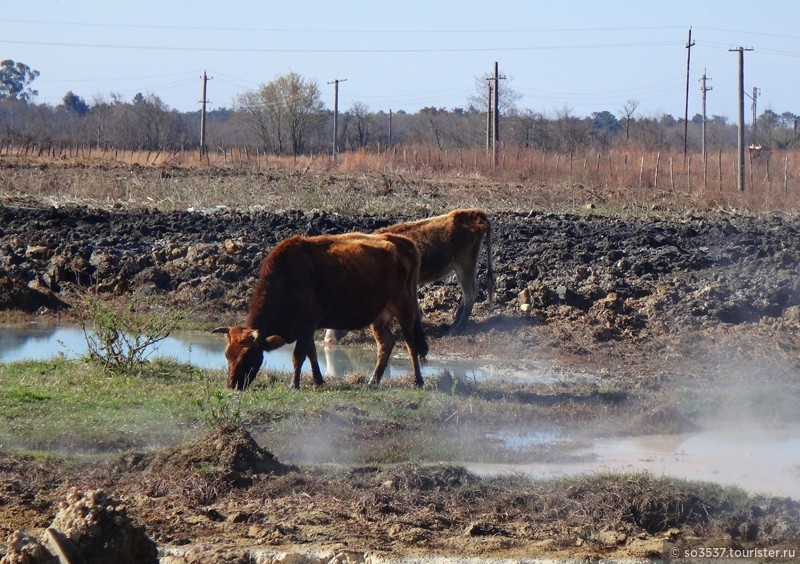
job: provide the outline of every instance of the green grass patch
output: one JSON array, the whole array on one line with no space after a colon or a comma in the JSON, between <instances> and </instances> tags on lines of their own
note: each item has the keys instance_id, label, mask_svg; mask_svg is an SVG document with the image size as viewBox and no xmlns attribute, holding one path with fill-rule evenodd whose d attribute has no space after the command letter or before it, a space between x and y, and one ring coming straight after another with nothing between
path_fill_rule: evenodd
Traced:
<instances>
[{"instance_id":1,"label":"green grass patch","mask_svg":"<svg viewBox=\"0 0 800 564\"><path fill-rule=\"evenodd\" d=\"M591 421L607 416L610 408L601 401L577 410L569 406L573 399L560 397L556 402L530 388L524 393L505 384L475 383L454 387L446 376L429 378L426 389L415 389L408 378L388 378L376 389L351 378L329 378L325 386L315 390L304 377L301 392L287 388L288 374L266 372L244 393L226 389L224 371L206 371L169 361L148 361L134 374L112 373L95 363L57 358L47 361L0 364L0 394L5 408L0 415L0 443L6 448L91 454L150 449L177 444L224 423L242 424L252 430L261 444L283 460L294 462L336 462L359 463L447 461L523 462L542 458L548 445L535 444L522 448L502 444L493 433L499 428L530 430L551 426L563 413L565 404L573 419Z\"/></svg>"}]
</instances>

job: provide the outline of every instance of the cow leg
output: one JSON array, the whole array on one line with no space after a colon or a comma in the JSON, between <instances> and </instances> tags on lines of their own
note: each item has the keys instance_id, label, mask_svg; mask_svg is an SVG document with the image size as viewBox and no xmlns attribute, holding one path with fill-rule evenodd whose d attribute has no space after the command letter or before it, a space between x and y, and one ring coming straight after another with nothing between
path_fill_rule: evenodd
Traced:
<instances>
[{"instance_id":1,"label":"cow leg","mask_svg":"<svg viewBox=\"0 0 800 564\"><path fill-rule=\"evenodd\" d=\"M395 344L395 340L391 330L391 325L392 317L382 314L370 327L376 342L377 348L377 362L372 375L368 383L369 386L378 385L380 382L387 366L390 356Z\"/></svg>"},{"instance_id":2,"label":"cow leg","mask_svg":"<svg viewBox=\"0 0 800 564\"><path fill-rule=\"evenodd\" d=\"M419 309L414 309L417 314L408 319L397 318L411 359L415 378L415 386L422 388L424 383L421 373L421 367L428 353L428 346L421 322L421 316Z\"/></svg>"},{"instance_id":3,"label":"cow leg","mask_svg":"<svg viewBox=\"0 0 800 564\"><path fill-rule=\"evenodd\" d=\"M313 379L316 386L322 386L325 382L318 363L318 359L316 349L316 347L312 339L307 356L311 365Z\"/></svg>"},{"instance_id":4,"label":"cow leg","mask_svg":"<svg viewBox=\"0 0 800 564\"><path fill-rule=\"evenodd\" d=\"M312 354L314 359L311 363L312 365L312 374L314 371L314 367L316 364L316 371L319 372L319 367L316 361L316 351L314 347L313 336L310 339L306 337L297 339L293 352L292 357L293 366L294 370L292 386L295 390L300 388L300 377L302 366L306 358L312 359Z\"/></svg>"},{"instance_id":5,"label":"cow leg","mask_svg":"<svg viewBox=\"0 0 800 564\"><path fill-rule=\"evenodd\" d=\"M464 268L459 266L455 269L462 292L462 296L456 314L454 322L450 329L456 331L464 327L470 315L477 297L476 276L476 272L475 268Z\"/></svg>"}]
</instances>

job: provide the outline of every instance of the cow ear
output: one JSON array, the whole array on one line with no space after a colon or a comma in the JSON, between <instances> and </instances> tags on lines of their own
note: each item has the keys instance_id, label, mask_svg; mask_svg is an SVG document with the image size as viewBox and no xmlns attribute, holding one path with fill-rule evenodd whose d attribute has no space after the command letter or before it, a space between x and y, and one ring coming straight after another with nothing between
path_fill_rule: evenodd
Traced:
<instances>
[{"instance_id":1,"label":"cow ear","mask_svg":"<svg viewBox=\"0 0 800 564\"><path fill-rule=\"evenodd\" d=\"M263 349L266 351L271 351L276 349L286 344L285 339L278 335L273 335L266 338Z\"/></svg>"}]
</instances>

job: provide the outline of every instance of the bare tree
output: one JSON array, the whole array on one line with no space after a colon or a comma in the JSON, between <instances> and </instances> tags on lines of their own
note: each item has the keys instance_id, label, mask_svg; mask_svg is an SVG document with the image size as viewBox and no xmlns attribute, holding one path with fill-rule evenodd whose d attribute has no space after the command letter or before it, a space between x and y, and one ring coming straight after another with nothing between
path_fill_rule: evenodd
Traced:
<instances>
[{"instance_id":1,"label":"bare tree","mask_svg":"<svg viewBox=\"0 0 800 564\"><path fill-rule=\"evenodd\" d=\"M637 109L639 105L638 101L634 99L629 99L625 104L622 109L621 114L624 120L625 124L625 129L626 141L628 141L630 137L630 127L633 116Z\"/></svg>"},{"instance_id":2,"label":"bare tree","mask_svg":"<svg viewBox=\"0 0 800 564\"><path fill-rule=\"evenodd\" d=\"M238 107L243 113L246 120L267 149L280 153L290 152L295 156L305 151L307 138L312 128L321 124L324 119L324 110L319 87L316 81L307 81L297 73L292 72L281 76L269 83L261 86L256 92L246 93L238 97Z\"/></svg>"},{"instance_id":3,"label":"bare tree","mask_svg":"<svg viewBox=\"0 0 800 564\"><path fill-rule=\"evenodd\" d=\"M343 134L346 138L350 147L354 149L362 148L367 146L370 140L370 134L369 111L368 106L363 103L356 101L345 115L344 131Z\"/></svg>"},{"instance_id":4,"label":"bare tree","mask_svg":"<svg viewBox=\"0 0 800 564\"><path fill-rule=\"evenodd\" d=\"M574 153L581 146L588 144L590 139L589 130L590 128L586 121L572 115L572 109L565 105L562 109L558 111L554 123L554 127L556 131L556 136L560 150L567 153Z\"/></svg>"},{"instance_id":5,"label":"bare tree","mask_svg":"<svg viewBox=\"0 0 800 564\"><path fill-rule=\"evenodd\" d=\"M468 101L471 107L476 111L485 112L488 106L488 96L487 81L494 78L492 74L487 73L482 76L475 78L475 93L469 97ZM523 96L511 87L512 77L506 76L502 83L502 87L499 88L498 102L500 114L505 114L514 109L517 101Z\"/></svg>"},{"instance_id":6,"label":"bare tree","mask_svg":"<svg viewBox=\"0 0 800 564\"><path fill-rule=\"evenodd\" d=\"M132 108L137 118L140 147L153 150L163 147L169 127L169 108L157 95L150 93L146 95L138 93L134 96Z\"/></svg>"}]
</instances>

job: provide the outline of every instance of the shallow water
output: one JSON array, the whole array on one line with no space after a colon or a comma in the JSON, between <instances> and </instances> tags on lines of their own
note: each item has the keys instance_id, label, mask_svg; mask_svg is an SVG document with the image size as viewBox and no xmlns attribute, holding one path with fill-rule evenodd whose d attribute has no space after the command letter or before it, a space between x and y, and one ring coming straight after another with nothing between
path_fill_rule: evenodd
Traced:
<instances>
[{"instance_id":1,"label":"shallow water","mask_svg":"<svg viewBox=\"0 0 800 564\"><path fill-rule=\"evenodd\" d=\"M73 326L48 326L31 324L23 326L0 326L0 364L26 360L44 360L62 355L71 359L78 358L86 353L86 340L81 328ZM192 332L173 332L170 336L159 343L149 351L149 358L162 357L193 365L203 369L226 369L227 363L224 355L225 341L222 335ZM326 347L318 345L320 368L326 376L342 375L359 371L368 375L372 373L376 360L375 347L342 346ZM431 376L448 369L454 376L464 379L484 379L490 375L478 364L470 361L440 360L429 358L428 364L423 367L423 376ZM289 344L265 355L264 369L289 372L293 371L291 355L293 347ZM410 359L394 353L383 377L410 374L412 370ZM307 360L303 367L303 374L311 375ZM405 350L403 345L397 345L396 350Z\"/></svg>"},{"instance_id":2,"label":"shallow water","mask_svg":"<svg viewBox=\"0 0 800 564\"><path fill-rule=\"evenodd\" d=\"M522 473L535 478L552 478L599 472L647 472L653 475L708 481L741 487L752 493L800 498L800 425L786 425L777 430L754 426L741 427L729 422L724 427L712 426L703 431L684 434L597 438L570 452L586 462L566 463L494 464L465 464L469 469L478 474ZM518 450L527 446L540 444L545 438L568 448L572 439L562 433L549 429L544 433L537 431L527 434L511 433L499 438Z\"/></svg>"}]
</instances>

